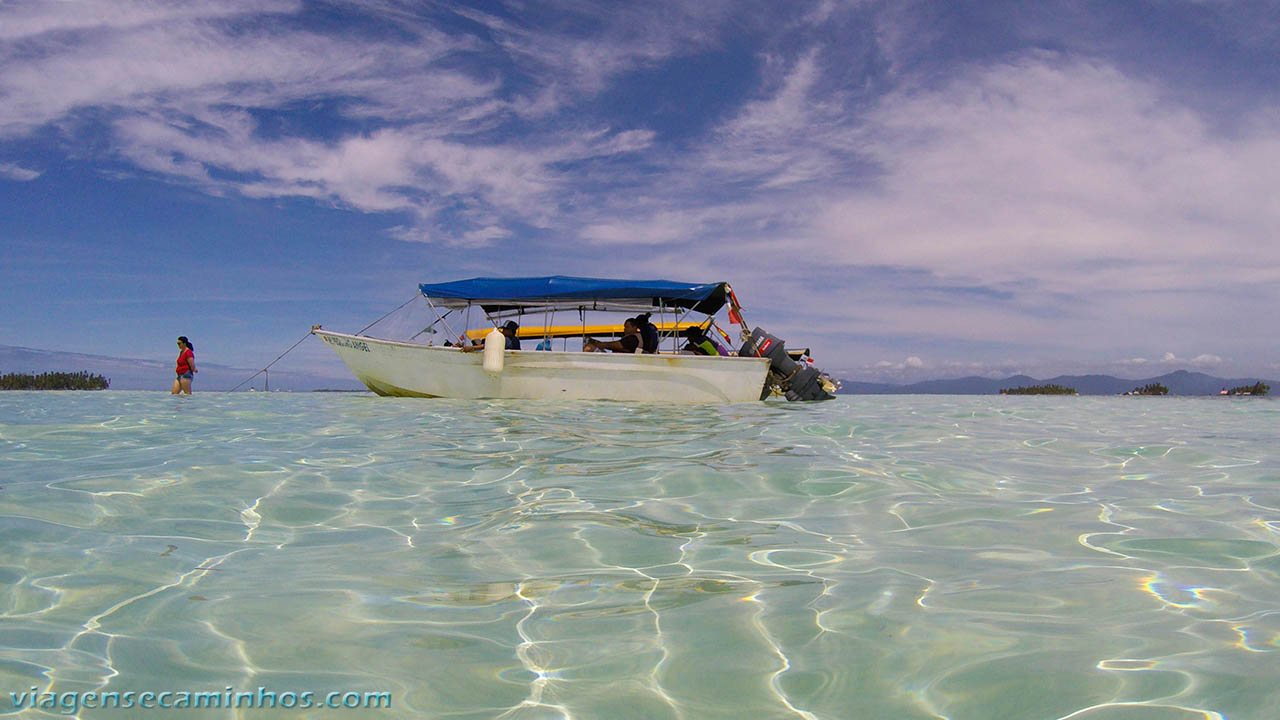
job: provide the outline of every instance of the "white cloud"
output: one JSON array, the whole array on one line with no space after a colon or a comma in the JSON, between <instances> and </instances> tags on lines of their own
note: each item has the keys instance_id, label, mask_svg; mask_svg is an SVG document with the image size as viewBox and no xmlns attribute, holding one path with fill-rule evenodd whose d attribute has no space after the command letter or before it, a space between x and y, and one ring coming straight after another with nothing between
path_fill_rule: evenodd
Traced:
<instances>
[{"instance_id":1,"label":"white cloud","mask_svg":"<svg viewBox=\"0 0 1280 720\"><path fill-rule=\"evenodd\" d=\"M634 224L640 231L681 210L695 188L705 211L707 187L738 187L739 221L756 227L740 241L783 234L830 262L914 268L980 283L1034 283L1044 290L1068 293L1212 288L1229 275L1234 285L1280 281L1280 246L1262 240L1280 219L1280 207L1268 200L1280 177L1280 131L1260 118L1238 137L1216 136L1198 116L1149 82L1131 78L1106 65L1037 54L1009 63L970 68L939 89L905 88L888 95L866 115L853 112L837 96L815 90L825 68L815 50L788 64L775 61L773 92L747 104L686 159L673 158L663 186L647 188L641 199L611 209L613 225ZM850 168L872 161L882 169L875 185ZM677 238L674 234L620 232L615 235ZM593 226L593 240L604 236ZM1241 268L1240 257L1254 258Z\"/></svg>"},{"instance_id":2,"label":"white cloud","mask_svg":"<svg viewBox=\"0 0 1280 720\"><path fill-rule=\"evenodd\" d=\"M489 226L476 230L467 232L463 234L461 240L463 244L475 246L487 245L496 240L503 239L511 237L512 233L507 229L495 226Z\"/></svg>"},{"instance_id":3,"label":"white cloud","mask_svg":"<svg viewBox=\"0 0 1280 720\"><path fill-rule=\"evenodd\" d=\"M581 238L597 245L620 245L627 244L648 246L686 244L712 233L723 232L723 228L756 216L760 209L749 204L730 203L685 209L665 207L663 200L650 197L636 200L628 209L638 215L633 219L618 219L613 216L612 207L582 213L579 217L589 222L578 232Z\"/></svg>"},{"instance_id":4,"label":"white cloud","mask_svg":"<svg viewBox=\"0 0 1280 720\"><path fill-rule=\"evenodd\" d=\"M925 367L925 363L918 356L909 356L902 361L896 362L881 360L874 365L874 368L881 370L895 370L899 371L911 369L919 369Z\"/></svg>"},{"instance_id":5,"label":"white cloud","mask_svg":"<svg viewBox=\"0 0 1280 720\"><path fill-rule=\"evenodd\" d=\"M1025 367L1023 363L1011 360L923 362L918 363L910 362L911 358L897 362L886 360L860 365L831 365L829 356L817 358L819 366L840 376L859 380L902 384L928 380L977 376L992 379L1000 379L1023 374L1030 374L1036 377L1048 378L1062 373L1060 368L1046 365L1032 368Z\"/></svg>"},{"instance_id":6,"label":"white cloud","mask_svg":"<svg viewBox=\"0 0 1280 720\"><path fill-rule=\"evenodd\" d=\"M842 161L841 154L832 152L834 142L832 135L839 135L850 120L840 107L815 95L814 88L822 73L817 51L810 51L788 66L776 59L766 65L777 75L770 93L745 104L736 115L720 127L705 148L690 163L701 174L714 173L720 182L749 182L757 189L780 189L831 177Z\"/></svg>"},{"instance_id":7,"label":"white cloud","mask_svg":"<svg viewBox=\"0 0 1280 720\"><path fill-rule=\"evenodd\" d=\"M204 0L196 4L183 0L78 0L74 2L14 3L0 6L0 40L11 40L51 33L63 33L91 29L117 29L159 24L167 21L232 17L236 15L293 12L301 7L299 0Z\"/></svg>"},{"instance_id":8,"label":"white cloud","mask_svg":"<svg viewBox=\"0 0 1280 720\"><path fill-rule=\"evenodd\" d=\"M545 17L556 15L546 6L508 6L502 16L466 8L454 8L454 12L486 28L496 45L528 75L535 79L534 90L513 103L514 110L531 117L546 116L573 99L595 94L606 88L610 80L627 71L649 66L669 57L706 47L720 23L739 20L736 16L742 9L730 3L712 2L689 3L678 0L654 0L650 2L615 5L571 2L550 4L573 19L547 27ZM592 27L593 33L570 33L567 28Z\"/></svg>"},{"instance_id":9,"label":"white cloud","mask_svg":"<svg viewBox=\"0 0 1280 720\"><path fill-rule=\"evenodd\" d=\"M1280 131L1259 125L1240 137L1218 137L1192 112L1166 96L1160 87L1127 76L1105 65L1036 55L1011 63L972 69L941 89L903 89L886 97L859 132L863 149L886 173L875 190L849 190L822 209L812 230L818 245L848 262L913 267L990 283L1030 280L1047 289L1065 292L1201 288L1224 282L1261 283L1280 280L1280 246L1261 241L1280 220L1280 206L1268 200L1280 177ZM1240 267L1240 257L1253 258L1250 267Z\"/></svg>"},{"instance_id":10,"label":"white cloud","mask_svg":"<svg viewBox=\"0 0 1280 720\"><path fill-rule=\"evenodd\" d=\"M22 167L16 164L10 163L0 163L0 177L23 182L33 180L39 177L42 173Z\"/></svg>"},{"instance_id":11,"label":"white cloud","mask_svg":"<svg viewBox=\"0 0 1280 720\"><path fill-rule=\"evenodd\" d=\"M1187 365L1202 368L1210 368L1222 365L1224 361L1220 356L1212 354L1201 354L1189 359L1180 357L1172 352L1165 352L1158 362L1167 365Z\"/></svg>"},{"instance_id":12,"label":"white cloud","mask_svg":"<svg viewBox=\"0 0 1280 720\"><path fill-rule=\"evenodd\" d=\"M51 52L6 63L0 74L0 129L12 135L57 119L75 110L90 107L114 108L121 112L162 110L198 115L216 105L255 106L270 96L272 106L335 89L336 67L343 67L341 73L355 78L377 66L387 70L386 65L373 62L378 53L359 46L303 33L233 36L215 26L187 21L137 27L128 31L91 33L72 46L53 46ZM326 57L334 66L326 68Z\"/></svg>"},{"instance_id":13,"label":"white cloud","mask_svg":"<svg viewBox=\"0 0 1280 720\"><path fill-rule=\"evenodd\" d=\"M76 7L60 3L0 7L0 40L20 37L39 52L9 50L0 66L0 137L22 136L37 127L59 122L73 134L81 117L105 120L112 128L113 152L151 174L201 186L214 194L240 193L250 197L300 196L368 212L407 211L416 226L398 230L399 236L473 244L510 236L509 223L546 225L574 177L562 165L645 151L655 143L655 132L642 128L533 127L517 142L491 132L528 101L509 98L505 86L514 79L488 69L471 74L459 67L487 67L458 59L493 51L470 35L446 35L420 8L371 2L362 7L402 26L412 38L385 39L302 30L287 17L301 8L297 2L119 3L88 1ZM538 60L518 70L538 78L530 92L569 97L600 90L607 77L700 43L703 23L724 15L725 9L681 9L677 6L630 8L619 15L582 5L571 10L607 27L608 42L516 26L506 21L459 10L489 24L508 51ZM321 114L334 112L372 128L320 139L274 125L272 114L302 103L339 102ZM664 29L673 12L692 21ZM436 215L447 207L451 215L442 233ZM223 22L240 15L254 15L253 24ZM558 110L563 97L543 106L543 113ZM75 43L60 40L74 32Z\"/></svg>"},{"instance_id":14,"label":"white cloud","mask_svg":"<svg viewBox=\"0 0 1280 720\"><path fill-rule=\"evenodd\" d=\"M543 195L553 190L558 181L548 166L559 157L555 148L527 151L510 147L465 145L432 137L419 128L387 129L330 143L297 139L264 140L254 135L250 127L237 128L235 123L224 123L221 132L194 132L151 118L134 117L116 123L121 152L141 168L239 192L252 197L301 196L327 200L367 212L412 211L427 216L439 207L432 198L462 196L482 199L486 207L534 220L543 213ZM214 180L210 168L240 176L234 181ZM483 231L490 240L498 236L491 227ZM425 191L431 198L420 198Z\"/></svg>"}]
</instances>

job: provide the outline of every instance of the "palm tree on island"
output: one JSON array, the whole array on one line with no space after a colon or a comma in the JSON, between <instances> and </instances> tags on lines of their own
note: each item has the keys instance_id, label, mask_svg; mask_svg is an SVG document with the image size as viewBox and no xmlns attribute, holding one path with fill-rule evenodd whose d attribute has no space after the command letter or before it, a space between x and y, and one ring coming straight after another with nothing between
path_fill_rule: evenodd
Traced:
<instances>
[{"instance_id":1,"label":"palm tree on island","mask_svg":"<svg viewBox=\"0 0 1280 720\"><path fill-rule=\"evenodd\" d=\"M999 394L1006 395L1077 395L1079 394L1075 389L1054 384L1041 385L1026 387L1020 387L1008 389L1001 389Z\"/></svg>"},{"instance_id":2,"label":"palm tree on island","mask_svg":"<svg viewBox=\"0 0 1280 720\"><path fill-rule=\"evenodd\" d=\"M108 389L110 380L102 376L82 371L77 373L59 372L44 372L39 374L27 373L8 373L0 376L0 390L95 390Z\"/></svg>"},{"instance_id":3,"label":"palm tree on island","mask_svg":"<svg viewBox=\"0 0 1280 720\"><path fill-rule=\"evenodd\" d=\"M1237 386L1228 391L1224 389L1220 394L1222 395L1243 396L1265 396L1269 391L1271 387L1267 384L1260 381L1250 386Z\"/></svg>"}]
</instances>

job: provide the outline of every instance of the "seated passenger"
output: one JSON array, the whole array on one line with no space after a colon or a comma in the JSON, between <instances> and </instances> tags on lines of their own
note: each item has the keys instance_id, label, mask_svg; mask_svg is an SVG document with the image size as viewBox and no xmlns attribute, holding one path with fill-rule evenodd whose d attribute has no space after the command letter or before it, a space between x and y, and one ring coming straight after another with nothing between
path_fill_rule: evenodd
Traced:
<instances>
[{"instance_id":1,"label":"seated passenger","mask_svg":"<svg viewBox=\"0 0 1280 720\"><path fill-rule=\"evenodd\" d=\"M734 352L729 349L726 345L722 344L715 334L709 333L704 331L704 336L717 350L720 356L724 356L726 357L734 355ZM728 341L727 335L724 339ZM717 333L721 333L720 332L717 328Z\"/></svg>"},{"instance_id":2,"label":"seated passenger","mask_svg":"<svg viewBox=\"0 0 1280 720\"><path fill-rule=\"evenodd\" d=\"M624 323L623 329L624 333L618 341L602 341L589 337L584 339L583 352L608 351L626 353L635 353L641 346L640 330L635 318L628 318Z\"/></svg>"},{"instance_id":3,"label":"seated passenger","mask_svg":"<svg viewBox=\"0 0 1280 720\"><path fill-rule=\"evenodd\" d=\"M520 350L521 346L520 341L517 336L519 325L514 321L507 321L501 329L505 338L505 350Z\"/></svg>"},{"instance_id":4,"label":"seated passenger","mask_svg":"<svg viewBox=\"0 0 1280 720\"><path fill-rule=\"evenodd\" d=\"M659 345L659 332L657 327L650 321L651 313L644 313L635 317L635 323L639 331L641 342L642 351L646 354L657 354Z\"/></svg>"},{"instance_id":5,"label":"seated passenger","mask_svg":"<svg viewBox=\"0 0 1280 720\"><path fill-rule=\"evenodd\" d=\"M705 334L701 327L696 325L686 329L683 334L688 341L681 351L701 355L719 356L721 354L716 346Z\"/></svg>"},{"instance_id":6,"label":"seated passenger","mask_svg":"<svg viewBox=\"0 0 1280 720\"><path fill-rule=\"evenodd\" d=\"M507 321L499 330L505 337L505 350L520 350L521 348L517 333L519 326L515 321ZM461 343L461 348L463 352L469 352L482 350L484 346L482 340L476 340L469 344Z\"/></svg>"}]
</instances>

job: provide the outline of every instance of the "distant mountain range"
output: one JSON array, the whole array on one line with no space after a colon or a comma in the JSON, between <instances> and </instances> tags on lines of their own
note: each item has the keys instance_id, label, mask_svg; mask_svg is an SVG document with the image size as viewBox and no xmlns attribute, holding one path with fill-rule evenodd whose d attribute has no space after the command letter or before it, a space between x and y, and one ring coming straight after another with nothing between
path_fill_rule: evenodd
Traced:
<instances>
[{"instance_id":1,"label":"distant mountain range","mask_svg":"<svg viewBox=\"0 0 1280 720\"><path fill-rule=\"evenodd\" d=\"M169 390L174 379L173 362L133 359L0 345L0 374L16 373L67 372L85 371L109 378L111 390ZM270 390L308 391L321 389L348 390L364 389L363 385L353 377L338 378L311 373L271 369L269 373ZM257 370L198 362L193 391L227 391L254 374ZM264 378L260 375L242 389L254 388L260 391L264 389Z\"/></svg>"},{"instance_id":2,"label":"distant mountain range","mask_svg":"<svg viewBox=\"0 0 1280 720\"><path fill-rule=\"evenodd\" d=\"M1017 375L1002 379L993 379L973 376L953 379L924 381L905 385L874 383L844 380L839 394L997 394L1003 389L1051 384L1073 388L1083 395L1117 395L1151 383L1158 383L1168 387L1171 395L1217 395L1222 389L1254 384L1260 380L1272 386L1274 392L1280 392L1280 383L1255 377L1230 379L1216 377L1201 373L1180 370L1164 375L1141 379L1126 379L1103 375L1065 375L1042 380L1024 375Z\"/></svg>"}]
</instances>

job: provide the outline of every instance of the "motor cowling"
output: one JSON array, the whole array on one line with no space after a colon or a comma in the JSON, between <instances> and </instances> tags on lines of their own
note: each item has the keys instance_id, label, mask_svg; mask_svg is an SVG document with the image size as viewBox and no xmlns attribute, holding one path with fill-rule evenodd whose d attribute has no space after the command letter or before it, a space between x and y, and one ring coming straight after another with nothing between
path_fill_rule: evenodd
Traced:
<instances>
[{"instance_id":1,"label":"motor cowling","mask_svg":"<svg viewBox=\"0 0 1280 720\"><path fill-rule=\"evenodd\" d=\"M835 398L824 386L822 373L816 368L792 359L786 350L784 341L757 327L741 347L738 354L744 357L764 357L770 360L770 371L760 399L766 398L776 386L789 401L806 401L825 400Z\"/></svg>"}]
</instances>

